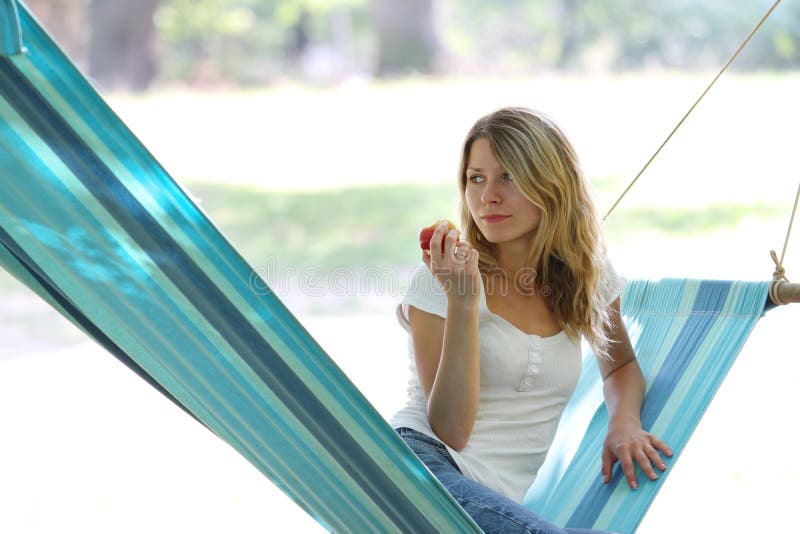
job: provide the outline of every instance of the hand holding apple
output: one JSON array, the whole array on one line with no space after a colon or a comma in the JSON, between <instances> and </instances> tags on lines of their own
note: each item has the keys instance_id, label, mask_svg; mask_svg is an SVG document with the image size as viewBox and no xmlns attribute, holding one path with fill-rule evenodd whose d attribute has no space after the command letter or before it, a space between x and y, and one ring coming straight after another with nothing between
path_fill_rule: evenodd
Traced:
<instances>
[{"instance_id":1,"label":"hand holding apple","mask_svg":"<svg viewBox=\"0 0 800 534\"><path fill-rule=\"evenodd\" d=\"M478 262L479 253L467 242L460 239L458 230L454 224L447 220L440 220L432 225L421 229L419 236L420 246L424 252L423 261L431 271L450 299L454 298L473 307L480 294L480 272ZM432 254L431 249L432 245L440 247L441 253Z\"/></svg>"},{"instance_id":2,"label":"hand holding apple","mask_svg":"<svg viewBox=\"0 0 800 534\"><path fill-rule=\"evenodd\" d=\"M444 223L448 226L446 232L457 228L450 220L443 219L437 221L433 224L422 229L419 235L420 248L430 256L431 239L437 227ZM444 255L444 240L442 243L442 252Z\"/></svg>"}]
</instances>

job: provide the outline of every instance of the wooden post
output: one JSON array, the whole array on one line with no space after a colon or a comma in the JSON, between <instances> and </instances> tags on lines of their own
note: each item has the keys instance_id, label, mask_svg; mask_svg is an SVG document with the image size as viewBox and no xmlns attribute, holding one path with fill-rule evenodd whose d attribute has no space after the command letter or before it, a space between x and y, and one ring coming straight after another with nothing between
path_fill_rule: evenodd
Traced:
<instances>
[{"instance_id":1,"label":"wooden post","mask_svg":"<svg viewBox=\"0 0 800 534\"><path fill-rule=\"evenodd\" d=\"M800 303L800 284L796 283L791 283L780 280L778 281L773 281L770 286L769 297L772 302L777 305L782 305L792 303Z\"/></svg>"}]
</instances>

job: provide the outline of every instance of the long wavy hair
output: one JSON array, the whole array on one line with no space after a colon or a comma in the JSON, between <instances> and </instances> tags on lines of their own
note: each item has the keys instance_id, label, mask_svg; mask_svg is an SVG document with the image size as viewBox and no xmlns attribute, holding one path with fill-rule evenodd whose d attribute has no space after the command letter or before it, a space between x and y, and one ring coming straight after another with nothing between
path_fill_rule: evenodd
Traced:
<instances>
[{"instance_id":1,"label":"long wavy hair","mask_svg":"<svg viewBox=\"0 0 800 534\"><path fill-rule=\"evenodd\" d=\"M599 356L608 358L609 340L606 333L610 318L602 290L606 265L606 248L589 186L580 168L574 148L560 129L545 115L529 109L512 107L501 109L479 119L468 133L463 146L459 175L461 199L461 224L468 241L478 249L480 270L487 276L498 268L496 247L482 235L470 213L465 198L468 162L472 145L478 138L487 138L497 161L512 177L517 188L527 199L541 210L541 219L525 266L534 269L536 286L545 296L561 327L573 337L583 335Z\"/></svg>"}]
</instances>

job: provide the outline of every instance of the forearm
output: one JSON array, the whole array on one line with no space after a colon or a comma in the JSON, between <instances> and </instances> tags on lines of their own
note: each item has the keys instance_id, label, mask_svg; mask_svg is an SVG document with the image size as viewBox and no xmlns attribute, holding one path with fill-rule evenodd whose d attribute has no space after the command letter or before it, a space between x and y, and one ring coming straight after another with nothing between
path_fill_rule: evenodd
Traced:
<instances>
[{"instance_id":1,"label":"forearm","mask_svg":"<svg viewBox=\"0 0 800 534\"><path fill-rule=\"evenodd\" d=\"M604 395L610 422L623 419L635 420L639 422L645 387L645 382L640 368L636 360L632 359L612 372L604 381Z\"/></svg>"},{"instance_id":2,"label":"forearm","mask_svg":"<svg viewBox=\"0 0 800 534\"><path fill-rule=\"evenodd\" d=\"M449 303L443 339L442 352L435 378L428 400L428 417L432 428L439 438L456 450L462 449L467 443L476 419L479 401L480 384L477 303L466 305L459 303Z\"/></svg>"}]
</instances>

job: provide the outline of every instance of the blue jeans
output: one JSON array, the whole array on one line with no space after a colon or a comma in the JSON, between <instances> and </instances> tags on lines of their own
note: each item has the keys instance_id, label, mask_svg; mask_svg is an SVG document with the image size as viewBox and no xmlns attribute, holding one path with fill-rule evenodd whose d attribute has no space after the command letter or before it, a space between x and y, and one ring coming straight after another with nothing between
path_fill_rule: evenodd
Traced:
<instances>
[{"instance_id":1,"label":"blue jeans","mask_svg":"<svg viewBox=\"0 0 800 534\"><path fill-rule=\"evenodd\" d=\"M566 529L556 526L522 505L487 487L464 476L447 450L443 443L427 435L408 428L399 428L395 430L417 456L484 532L488 534L506 534L510 533L533 534L600 534L601 531L582 529Z\"/></svg>"}]
</instances>

